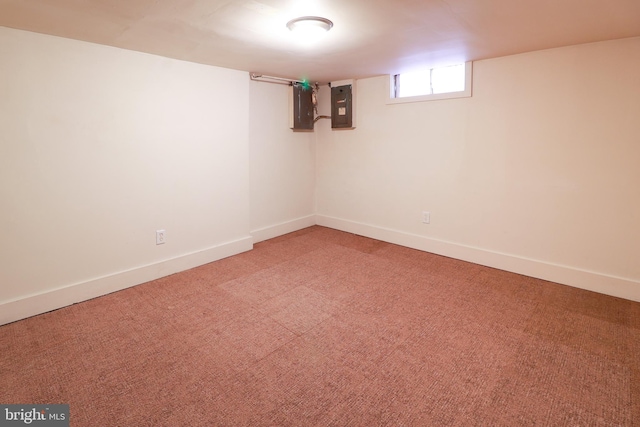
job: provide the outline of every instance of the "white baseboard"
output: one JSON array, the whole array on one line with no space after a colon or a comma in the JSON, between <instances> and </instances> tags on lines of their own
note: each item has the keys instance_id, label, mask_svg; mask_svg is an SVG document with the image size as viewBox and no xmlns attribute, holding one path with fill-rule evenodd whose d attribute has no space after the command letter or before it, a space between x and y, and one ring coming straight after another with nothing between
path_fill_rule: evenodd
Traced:
<instances>
[{"instance_id":1,"label":"white baseboard","mask_svg":"<svg viewBox=\"0 0 640 427\"><path fill-rule=\"evenodd\" d=\"M311 226L316 225L316 215L310 215L304 217L262 228L251 231L251 235L253 236L253 242L256 243L306 228Z\"/></svg>"},{"instance_id":2,"label":"white baseboard","mask_svg":"<svg viewBox=\"0 0 640 427\"><path fill-rule=\"evenodd\" d=\"M399 231L322 215L316 215L316 224L420 250L524 275L630 300L640 302L640 281L600 273L541 261L454 243Z\"/></svg>"},{"instance_id":3,"label":"white baseboard","mask_svg":"<svg viewBox=\"0 0 640 427\"><path fill-rule=\"evenodd\" d=\"M46 291L38 294L30 295L11 301L0 303L0 325L12 322L104 295L192 268L250 250L253 248L252 237L248 236L240 239L195 252L102 277L52 290Z\"/></svg>"},{"instance_id":4,"label":"white baseboard","mask_svg":"<svg viewBox=\"0 0 640 427\"><path fill-rule=\"evenodd\" d=\"M311 215L302 218L252 231L252 235L200 251L83 282L5 302L0 302L0 325L9 323L104 295L253 249L253 242L258 242L302 229L316 224L420 250L492 267L604 294L640 302L640 281L559 265L435 239L385 228L322 215Z\"/></svg>"}]
</instances>

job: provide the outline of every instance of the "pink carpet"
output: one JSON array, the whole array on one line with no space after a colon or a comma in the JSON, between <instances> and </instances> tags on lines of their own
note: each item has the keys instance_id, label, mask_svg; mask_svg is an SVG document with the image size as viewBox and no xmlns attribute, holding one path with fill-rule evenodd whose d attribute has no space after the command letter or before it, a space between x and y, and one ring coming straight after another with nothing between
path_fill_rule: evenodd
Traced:
<instances>
[{"instance_id":1,"label":"pink carpet","mask_svg":"<svg viewBox=\"0 0 640 427\"><path fill-rule=\"evenodd\" d=\"M640 304L417 251L317 226L258 244L252 251L76 305L0 327L0 403L69 403L73 426L640 426Z\"/></svg>"}]
</instances>

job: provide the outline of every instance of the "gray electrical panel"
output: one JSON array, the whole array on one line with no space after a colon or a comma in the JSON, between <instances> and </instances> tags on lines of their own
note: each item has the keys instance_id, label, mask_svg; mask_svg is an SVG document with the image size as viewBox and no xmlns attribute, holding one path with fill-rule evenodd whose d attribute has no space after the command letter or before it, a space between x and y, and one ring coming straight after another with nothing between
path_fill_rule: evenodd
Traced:
<instances>
[{"instance_id":1,"label":"gray electrical panel","mask_svg":"<svg viewBox=\"0 0 640 427\"><path fill-rule=\"evenodd\" d=\"M313 91L310 87L298 84L294 84L291 88L290 101L290 127L294 130L314 130L314 116Z\"/></svg>"},{"instance_id":2,"label":"gray electrical panel","mask_svg":"<svg viewBox=\"0 0 640 427\"><path fill-rule=\"evenodd\" d=\"M334 87L332 83L331 92L331 121L333 129L352 129L355 127L353 121L353 84L348 84Z\"/></svg>"}]
</instances>

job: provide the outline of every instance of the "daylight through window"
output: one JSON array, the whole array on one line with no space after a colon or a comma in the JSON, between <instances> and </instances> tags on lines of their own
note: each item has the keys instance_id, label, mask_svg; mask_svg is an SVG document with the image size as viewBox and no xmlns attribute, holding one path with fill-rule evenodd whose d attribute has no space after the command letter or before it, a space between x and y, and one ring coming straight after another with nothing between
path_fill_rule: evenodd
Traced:
<instances>
[{"instance_id":1,"label":"daylight through window","mask_svg":"<svg viewBox=\"0 0 640 427\"><path fill-rule=\"evenodd\" d=\"M399 102L409 102L425 100L454 98L471 96L471 62L468 63L436 68L414 72L404 73L398 74L391 76L391 88L390 98L395 99ZM410 98L405 101L402 101L403 98Z\"/></svg>"}]
</instances>

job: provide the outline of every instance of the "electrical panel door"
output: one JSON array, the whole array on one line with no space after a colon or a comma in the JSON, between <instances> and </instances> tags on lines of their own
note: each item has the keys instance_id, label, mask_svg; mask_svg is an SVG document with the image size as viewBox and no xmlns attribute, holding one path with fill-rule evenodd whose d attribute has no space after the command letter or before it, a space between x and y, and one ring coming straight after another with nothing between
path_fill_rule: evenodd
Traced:
<instances>
[{"instance_id":1,"label":"electrical panel door","mask_svg":"<svg viewBox=\"0 0 640 427\"><path fill-rule=\"evenodd\" d=\"M331 116L332 128L336 129L343 128L351 129L354 128L353 121L353 107L352 84L331 87Z\"/></svg>"},{"instance_id":2,"label":"electrical panel door","mask_svg":"<svg viewBox=\"0 0 640 427\"><path fill-rule=\"evenodd\" d=\"M303 85L294 84L291 88L290 92L290 127L294 130L313 130L314 126L314 116L313 93L312 88L303 86Z\"/></svg>"}]
</instances>

